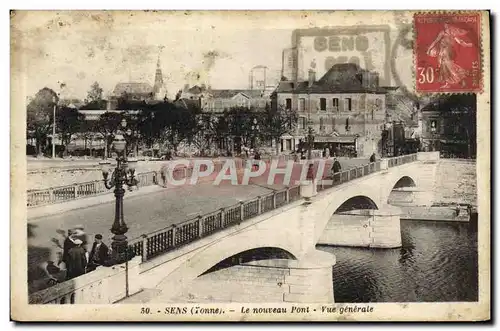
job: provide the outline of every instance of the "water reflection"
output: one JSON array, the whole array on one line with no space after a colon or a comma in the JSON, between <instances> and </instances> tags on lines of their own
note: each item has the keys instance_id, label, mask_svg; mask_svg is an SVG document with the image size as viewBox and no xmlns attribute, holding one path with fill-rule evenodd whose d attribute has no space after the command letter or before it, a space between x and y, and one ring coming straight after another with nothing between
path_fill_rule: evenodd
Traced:
<instances>
[{"instance_id":1,"label":"water reflection","mask_svg":"<svg viewBox=\"0 0 500 331\"><path fill-rule=\"evenodd\" d=\"M336 254L337 264L333 267L334 289L336 302L425 302L448 301L477 301L478 296L477 235L467 224L458 224L454 223L402 221L401 225L402 237L402 248L394 249L369 249L322 246L318 248Z\"/></svg>"}]
</instances>

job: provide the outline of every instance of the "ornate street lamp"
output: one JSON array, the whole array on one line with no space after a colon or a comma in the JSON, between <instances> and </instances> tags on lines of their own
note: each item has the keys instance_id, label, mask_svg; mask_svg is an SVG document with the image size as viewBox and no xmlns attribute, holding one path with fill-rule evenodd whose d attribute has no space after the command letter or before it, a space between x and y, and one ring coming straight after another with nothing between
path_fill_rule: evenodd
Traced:
<instances>
[{"instance_id":1,"label":"ornate street lamp","mask_svg":"<svg viewBox=\"0 0 500 331\"><path fill-rule=\"evenodd\" d=\"M255 147L255 142L257 133L259 130L259 126L256 118L254 118L253 121L251 128L252 132L252 144L251 148L254 149Z\"/></svg>"},{"instance_id":2,"label":"ornate street lamp","mask_svg":"<svg viewBox=\"0 0 500 331\"><path fill-rule=\"evenodd\" d=\"M134 175L137 161L127 159L126 147L127 143L123 134L117 133L113 141L113 147L117 154L116 162L116 166L109 178L109 170L106 163L103 163L102 173L105 186L108 189L114 188L115 202L115 213L114 222L110 230L114 234L111 245L113 253L112 258L114 264L125 263L128 259L127 253L128 249L127 237L125 235L128 229L124 219L123 200L125 192L124 185L128 186L129 190L132 190L132 187L137 186L138 182ZM126 120L122 120L122 128L126 128Z\"/></svg>"}]
</instances>

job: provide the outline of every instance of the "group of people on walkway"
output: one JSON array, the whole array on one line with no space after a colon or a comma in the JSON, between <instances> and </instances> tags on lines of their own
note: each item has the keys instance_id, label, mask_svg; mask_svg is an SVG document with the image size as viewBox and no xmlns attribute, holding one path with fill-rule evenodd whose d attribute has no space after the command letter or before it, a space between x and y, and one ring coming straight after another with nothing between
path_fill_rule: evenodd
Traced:
<instances>
[{"instance_id":1,"label":"group of people on walkway","mask_svg":"<svg viewBox=\"0 0 500 331\"><path fill-rule=\"evenodd\" d=\"M66 275L65 280L69 280L80 276L86 273L93 271L99 266L106 266L111 255L111 251L103 241L103 236L100 234L96 234L90 251L88 249L88 237L84 230L83 226L80 225L68 230L67 235L64 240L62 247L62 254L57 269L60 270L66 270ZM60 282L57 278L53 276L53 272L51 270L47 270L51 282ZM53 266L54 270L57 266Z\"/></svg>"}]
</instances>

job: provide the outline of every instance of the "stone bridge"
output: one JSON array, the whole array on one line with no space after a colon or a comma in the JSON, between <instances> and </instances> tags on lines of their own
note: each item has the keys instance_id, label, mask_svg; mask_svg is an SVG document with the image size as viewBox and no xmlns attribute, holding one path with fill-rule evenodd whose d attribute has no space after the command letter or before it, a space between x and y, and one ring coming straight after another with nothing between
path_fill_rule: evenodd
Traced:
<instances>
[{"instance_id":1,"label":"stone bridge","mask_svg":"<svg viewBox=\"0 0 500 331\"><path fill-rule=\"evenodd\" d=\"M439 152L430 152L385 159L362 167L341 172L331 183L320 181L307 181L296 187L287 188L269 195L174 226L147 235L130 244L138 256L125 264L107 268L100 268L96 271L31 295L30 303L87 303L168 302L185 289L198 277L223 262L239 256L239 261L233 262L259 274L269 272L274 276L278 270L281 277L272 280L273 285L279 287L278 296L271 298L262 298L264 302L282 301L293 302L333 302L332 267L335 263L335 256L316 249L317 244L386 248L401 247L400 216L399 209L388 204L392 192L409 186L417 204L424 205L431 203ZM255 256L261 250L271 250L281 254L256 261L241 261L244 252L251 252Z\"/></svg>"}]
</instances>

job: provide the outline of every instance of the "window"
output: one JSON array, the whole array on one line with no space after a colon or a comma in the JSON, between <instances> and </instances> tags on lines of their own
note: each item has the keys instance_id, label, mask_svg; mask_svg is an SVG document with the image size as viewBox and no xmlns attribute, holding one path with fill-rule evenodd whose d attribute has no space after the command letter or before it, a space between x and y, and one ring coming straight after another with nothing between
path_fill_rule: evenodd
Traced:
<instances>
[{"instance_id":1,"label":"window","mask_svg":"<svg viewBox=\"0 0 500 331\"><path fill-rule=\"evenodd\" d=\"M287 110L291 110L292 106L292 100L291 98L287 98L286 101L286 108Z\"/></svg>"},{"instance_id":2,"label":"window","mask_svg":"<svg viewBox=\"0 0 500 331\"><path fill-rule=\"evenodd\" d=\"M336 120L335 117L332 117L332 131L335 131L336 124Z\"/></svg>"},{"instance_id":3,"label":"window","mask_svg":"<svg viewBox=\"0 0 500 331\"><path fill-rule=\"evenodd\" d=\"M306 127L306 118L304 117L300 117L299 119L300 127L301 129L305 129Z\"/></svg>"},{"instance_id":4,"label":"window","mask_svg":"<svg viewBox=\"0 0 500 331\"><path fill-rule=\"evenodd\" d=\"M375 98L375 107L376 111L378 111L382 109L382 100L377 98L376 100Z\"/></svg>"},{"instance_id":5,"label":"window","mask_svg":"<svg viewBox=\"0 0 500 331\"><path fill-rule=\"evenodd\" d=\"M324 131L325 130L324 119L325 118L320 118L320 131Z\"/></svg>"},{"instance_id":6,"label":"window","mask_svg":"<svg viewBox=\"0 0 500 331\"><path fill-rule=\"evenodd\" d=\"M346 118L345 125L345 129L346 131L350 131L349 118Z\"/></svg>"},{"instance_id":7,"label":"window","mask_svg":"<svg viewBox=\"0 0 500 331\"><path fill-rule=\"evenodd\" d=\"M430 123L430 131L434 133L437 132L437 128L438 124L436 120L431 120Z\"/></svg>"},{"instance_id":8,"label":"window","mask_svg":"<svg viewBox=\"0 0 500 331\"><path fill-rule=\"evenodd\" d=\"M337 98L333 98L333 107L334 111L338 111L339 109L339 99Z\"/></svg>"},{"instance_id":9,"label":"window","mask_svg":"<svg viewBox=\"0 0 500 331\"><path fill-rule=\"evenodd\" d=\"M352 111L352 98L346 98L345 101L345 109L349 111Z\"/></svg>"},{"instance_id":10,"label":"window","mask_svg":"<svg viewBox=\"0 0 500 331\"><path fill-rule=\"evenodd\" d=\"M320 110L321 110L325 111L326 109L326 98L320 98Z\"/></svg>"},{"instance_id":11,"label":"window","mask_svg":"<svg viewBox=\"0 0 500 331\"><path fill-rule=\"evenodd\" d=\"M299 101L299 110L301 111L305 111L305 98L300 98Z\"/></svg>"}]
</instances>

